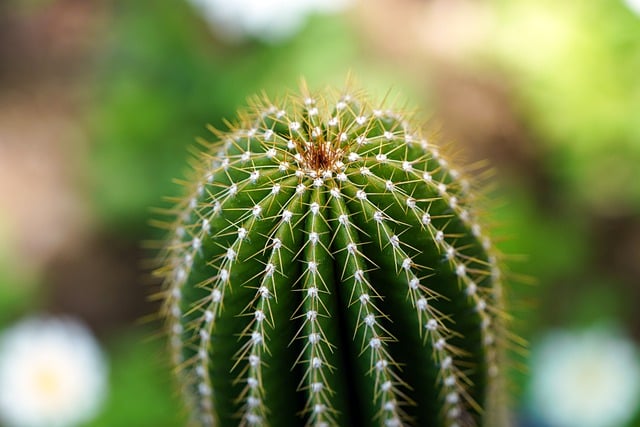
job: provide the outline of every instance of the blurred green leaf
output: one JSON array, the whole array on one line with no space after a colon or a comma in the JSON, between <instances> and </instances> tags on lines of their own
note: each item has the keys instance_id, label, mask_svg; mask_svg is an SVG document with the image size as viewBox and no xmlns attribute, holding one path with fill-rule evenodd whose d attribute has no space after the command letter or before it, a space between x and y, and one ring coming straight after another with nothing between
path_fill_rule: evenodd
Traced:
<instances>
[{"instance_id":1,"label":"blurred green leaf","mask_svg":"<svg viewBox=\"0 0 640 427\"><path fill-rule=\"evenodd\" d=\"M354 29L342 17L314 17L298 36L281 44L267 45L256 42L234 45L226 45L214 39L202 18L185 2L152 2L148 0L135 2L117 1L109 38L100 54L95 79L94 101L89 115L92 150L94 201L96 212L105 223L114 227L131 230L139 229L149 216L148 207L161 205L163 196L176 195L180 191L170 182L174 177L183 177L187 150L198 136L213 139L204 126L224 127L223 119L234 120L237 108L246 104L247 97L264 90L270 95L282 95L287 89L296 87L300 78L305 77L312 87L331 83L341 85L350 71L362 71L363 81L372 85L371 91L384 93L393 79L384 77L384 71L374 72L358 45Z\"/></svg>"},{"instance_id":2,"label":"blurred green leaf","mask_svg":"<svg viewBox=\"0 0 640 427\"><path fill-rule=\"evenodd\" d=\"M170 375L171 370L163 356L164 348L157 340L153 342L148 341L147 331L139 330L130 330L115 339L107 348L110 367L110 388L106 403L98 418L89 423L84 427L172 427L183 426L186 422L179 404L179 400Z\"/></svg>"},{"instance_id":3,"label":"blurred green leaf","mask_svg":"<svg viewBox=\"0 0 640 427\"><path fill-rule=\"evenodd\" d=\"M29 270L29 265L22 260L17 259L17 254L13 247L16 241L9 231L9 224L5 222L0 212L0 328L4 325L20 317L27 311L34 308L35 304L39 301L38 289L36 285L38 281L37 272Z\"/></svg>"},{"instance_id":4,"label":"blurred green leaf","mask_svg":"<svg viewBox=\"0 0 640 427\"><path fill-rule=\"evenodd\" d=\"M499 15L492 52L511 68L520 102L520 107L530 120L542 142L547 142L560 161L553 162L555 175L569 184L567 196L587 203L597 209L610 212L629 206L640 210L640 122L637 115L640 110L640 81L637 76L640 65L640 18L627 9L622 1L597 0L589 2L570 0L566 2L517 0L512 2L497 1Z\"/></svg>"}]
</instances>

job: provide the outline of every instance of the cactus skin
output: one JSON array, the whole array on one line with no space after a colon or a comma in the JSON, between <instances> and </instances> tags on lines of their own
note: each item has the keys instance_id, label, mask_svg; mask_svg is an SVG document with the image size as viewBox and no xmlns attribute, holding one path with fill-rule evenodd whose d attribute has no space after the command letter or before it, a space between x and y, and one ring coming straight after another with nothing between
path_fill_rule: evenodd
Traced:
<instances>
[{"instance_id":1,"label":"cactus skin","mask_svg":"<svg viewBox=\"0 0 640 427\"><path fill-rule=\"evenodd\" d=\"M228 131L213 131L219 141L207 144L198 155L187 194L169 213L176 219L166 224L171 231L159 274L165 279L165 315L168 323L172 356L194 423L203 426L313 426L402 425L459 427L501 425L502 342L505 338L500 271L494 250L472 207L475 191L403 115L386 109L373 109L363 94L351 91L310 94L303 84L300 95L290 95L280 106L258 98Z\"/></svg>"}]
</instances>

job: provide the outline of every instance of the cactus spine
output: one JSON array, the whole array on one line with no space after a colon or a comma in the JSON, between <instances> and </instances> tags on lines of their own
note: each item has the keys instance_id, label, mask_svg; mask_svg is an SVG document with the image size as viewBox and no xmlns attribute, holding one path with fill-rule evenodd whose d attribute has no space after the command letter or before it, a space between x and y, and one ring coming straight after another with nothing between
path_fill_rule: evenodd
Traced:
<instances>
[{"instance_id":1,"label":"cactus spine","mask_svg":"<svg viewBox=\"0 0 640 427\"><path fill-rule=\"evenodd\" d=\"M172 209L171 235L164 254L165 309L170 329L170 345L177 372L196 424L207 426L252 425L268 426L399 425L462 427L498 424L503 331L500 272L491 244L474 211L472 187L401 113L372 107L363 95L352 91L311 95L304 85L300 95L291 95L280 105L258 98L228 131L213 131L218 139L199 153L187 196Z\"/></svg>"}]
</instances>

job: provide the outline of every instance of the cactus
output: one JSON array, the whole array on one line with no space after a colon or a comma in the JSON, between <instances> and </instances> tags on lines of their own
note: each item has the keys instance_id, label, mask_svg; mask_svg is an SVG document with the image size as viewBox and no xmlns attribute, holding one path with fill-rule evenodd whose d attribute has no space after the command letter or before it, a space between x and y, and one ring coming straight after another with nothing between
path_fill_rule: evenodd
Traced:
<instances>
[{"instance_id":1,"label":"cactus","mask_svg":"<svg viewBox=\"0 0 640 427\"><path fill-rule=\"evenodd\" d=\"M402 114L385 108L373 108L364 94L351 90L311 94L304 84L299 95L289 95L280 104L258 97L227 131L212 130L217 140L198 153L186 197L177 201L165 226L171 230L163 255L164 298L172 358L194 422L203 426L319 426L400 425L461 427L501 425L501 376L504 332L500 271L495 253L473 207L476 192L466 177L450 166L436 146L421 137L420 129Z\"/></svg>"}]
</instances>

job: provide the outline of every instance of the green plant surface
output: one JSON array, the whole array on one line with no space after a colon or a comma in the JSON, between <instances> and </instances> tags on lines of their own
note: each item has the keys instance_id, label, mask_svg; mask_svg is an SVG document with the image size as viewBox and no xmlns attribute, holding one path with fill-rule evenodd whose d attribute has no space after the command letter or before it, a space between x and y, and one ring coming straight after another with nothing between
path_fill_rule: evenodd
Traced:
<instances>
[{"instance_id":1,"label":"green plant surface","mask_svg":"<svg viewBox=\"0 0 640 427\"><path fill-rule=\"evenodd\" d=\"M277 103L257 98L227 131L214 131L216 142L202 142L185 198L177 200L164 227L171 230L159 274L165 278L165 315L168 320L171 353L193 420L199 425L369 425L496 426L504 424L502 389L504 326L501 273L497 254L478 216L475 185L448 161L436 145L422 137L412 118L381 105L373 105L358 91L310 93L303 84L301 95L292 95Z\"/></svg>"}]
</instances>

